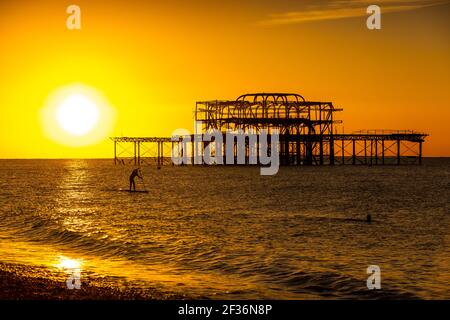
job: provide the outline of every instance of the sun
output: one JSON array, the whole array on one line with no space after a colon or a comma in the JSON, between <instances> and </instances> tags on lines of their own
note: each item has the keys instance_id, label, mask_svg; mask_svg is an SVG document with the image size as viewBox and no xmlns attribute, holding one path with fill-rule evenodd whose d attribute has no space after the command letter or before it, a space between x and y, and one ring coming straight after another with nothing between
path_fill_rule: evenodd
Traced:
<instances>
[{"instance_id":1,"label":"sun","mask_svg":"<svg viewBox=\"0 0 450 320\"><path fill-rule=\"evenodd\" d=\"M67 146L78 147L86 146L100 143L106 139L111 133L113 129L115 121L115 110L105 97L97 90L91 87L80 84L72 84L57 89L48 96L41 111L42 128L44 132L48 137L56 142Z\"/></svg>"},{"instance_id":2,"label":"sun","mask_svg":"<svg viewBox=\"0 0 450 320\"><path fill-rule=\"evenodd\" d=\"M87 97L80 94L73 94L62 101L57 110L57 119L58 123L64 131L76 136L81 136L90 132L98 122L99 118L99 111L96 105Z\"/></svg>"}]
</instances>

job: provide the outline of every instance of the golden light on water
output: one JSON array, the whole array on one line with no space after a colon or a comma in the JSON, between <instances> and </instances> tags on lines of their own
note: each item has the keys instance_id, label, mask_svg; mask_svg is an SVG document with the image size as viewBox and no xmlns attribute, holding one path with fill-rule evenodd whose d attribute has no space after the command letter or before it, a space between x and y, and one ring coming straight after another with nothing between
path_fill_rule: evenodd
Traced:
<instances>
[{"instance_id":1,"label":"golden light on water","mask_svg":"<svg viewBox=\"0 0 450 320\"><path fill-rule=\"evenodd\" d=\"M84 146L94 144L107 138L113 127L115 116L114 110L100 93L96 90L84 85L77 84L61 88L52 93L49 97L42 110L42 123L43 129L47 136L54 141L64 145L73 146Z\"/></svg>"},{"instance_id":2,"label":"golden light on water","mask_svg":"<svg viewBox=\"0 0 450 320\"><path fill-rule=\"evenodd\" d=\"M78 259L71 259L64 256L60 256L59 258L59 262L57 265L58 268L63 269L80 269L82 265L82 261Z\"/></svg>"}]
</instances>

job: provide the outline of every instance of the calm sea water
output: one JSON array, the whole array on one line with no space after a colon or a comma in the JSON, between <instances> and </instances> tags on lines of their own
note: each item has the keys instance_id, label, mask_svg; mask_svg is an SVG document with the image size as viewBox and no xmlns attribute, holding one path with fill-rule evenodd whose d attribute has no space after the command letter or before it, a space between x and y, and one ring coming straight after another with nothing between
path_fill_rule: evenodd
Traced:
<instances>
[{"instance_id":1,"label":"calm sea water","mask_svg":"<svg viewBox=\"0 0 450 320\"><path fill-rule=\"evenodd\" d=\"M425 159L424 166L378 166L292 167L282 168L276 176L260 176L258 167L165 167L158 171L154 166L143 167L144 182L149 194L130 194L118 190L128 187L128 176L132 167L114 166L111 160L0 160L0 261L57 268L65 258L81 261L82 274L111 281L113 285L160 289L198 297L238 299L251 298L299 299L308 298L450 298L450 159ZM375 293L367 291L366 282L368 265L378 265L381 269L382 289ZM370 225L362 221L370 212L373 221Z\"/></svg>"}]
</instances>

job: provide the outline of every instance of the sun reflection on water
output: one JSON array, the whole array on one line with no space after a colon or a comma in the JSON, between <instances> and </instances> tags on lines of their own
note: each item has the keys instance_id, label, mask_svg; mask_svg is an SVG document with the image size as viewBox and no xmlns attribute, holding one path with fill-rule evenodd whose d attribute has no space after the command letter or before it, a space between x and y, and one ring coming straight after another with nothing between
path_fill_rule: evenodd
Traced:
<instances>
[{"instance_id":1,"label":"sun reflection on water","mask_svg":"<svg viewBox=\"0 0 450 320\"><path fill-rule=\"evenodd\" d=\"M62 269L81 269L82 263L83 265L83 260L79 259L71 259L64 256L59 256L59 262L56 266L57 268Z\"/></svg>"}]
</instances>

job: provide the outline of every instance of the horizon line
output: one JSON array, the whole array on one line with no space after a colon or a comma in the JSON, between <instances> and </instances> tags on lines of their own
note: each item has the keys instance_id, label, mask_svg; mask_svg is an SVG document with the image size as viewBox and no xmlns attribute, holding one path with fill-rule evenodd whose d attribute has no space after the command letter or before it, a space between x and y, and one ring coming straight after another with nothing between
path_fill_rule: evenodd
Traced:
<instances>
[{"instance_id":1,"label":"horizon line","mask_svg":"<svg viewBox=\"0 0 450 320\"><path fill-rule=\"evenodd\" d=\"M34 157L26 158L1 158L0 156L0 161L11 160L114 160L114 157L95 157L91 158L77 157L57 158L32 158ZM431 155L433 156L423 156L423 158L450 158L450 155L435 156ZM157 156L153 157L144 157L147 158L157 158ZM162 157L165 158L171 158L169 157ZM134 157L128 157L131 159Z\"/></svg>"}]
</instances>

